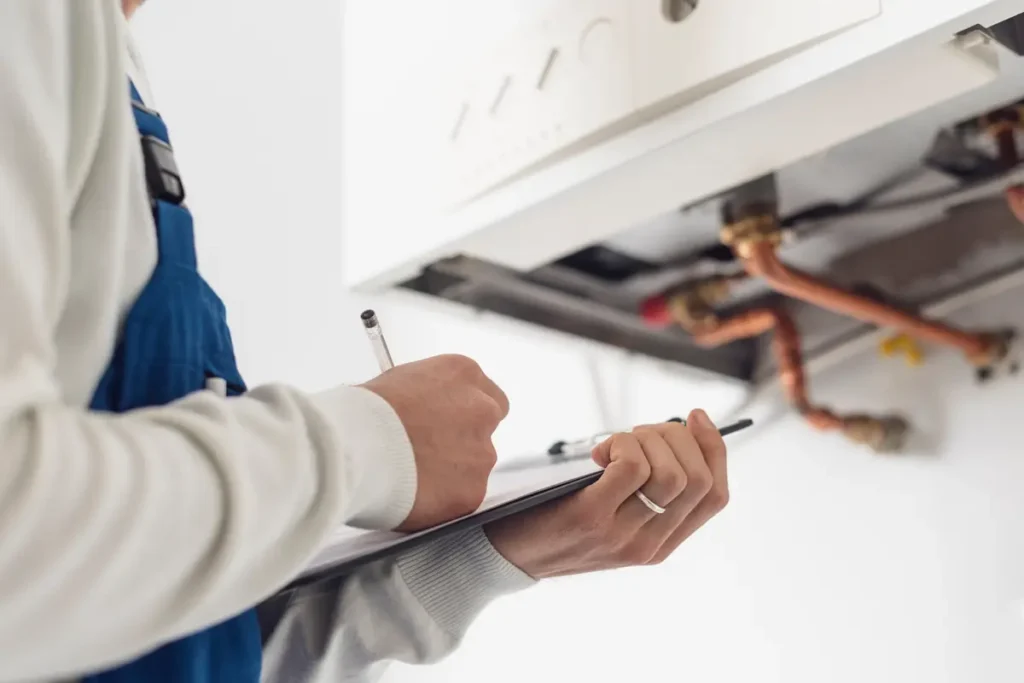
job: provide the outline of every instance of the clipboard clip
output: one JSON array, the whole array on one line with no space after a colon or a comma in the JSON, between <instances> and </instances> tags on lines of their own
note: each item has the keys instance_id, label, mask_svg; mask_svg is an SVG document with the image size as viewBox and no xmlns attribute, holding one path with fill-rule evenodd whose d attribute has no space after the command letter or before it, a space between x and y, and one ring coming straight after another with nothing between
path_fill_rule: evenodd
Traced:
<instances>
[{"instance_id":1,"label":"clipboard clip","mask_svg":"<svg viewBox=\"0 0 1024 683\"><path fill-rule=\"evenodd\" d=\"M610 432L604 432L592 436L588 438L575 441L558 441L551 445L546 453L554 459L578 457L585 454L589 454L593 448L604 441L613 434ZM679 417L673 417L665 421L680 423L686 425L685 420Z\"/></svg>"}]
</instances>

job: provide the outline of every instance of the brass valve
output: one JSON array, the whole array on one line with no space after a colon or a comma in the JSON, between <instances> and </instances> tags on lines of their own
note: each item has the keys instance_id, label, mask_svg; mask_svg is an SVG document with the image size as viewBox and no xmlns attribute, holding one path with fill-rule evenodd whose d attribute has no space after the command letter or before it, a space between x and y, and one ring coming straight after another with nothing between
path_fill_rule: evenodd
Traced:
<instances>
[{"instance_id":1,"label":"brass valve","mask_svg":"<svg viewBox=\"0 0 1024 683\"><path fill-rule=\"evenodd\" d=\"M713 309L714 305L726 300L730 293L730 279L725 277L713 277L695 283L673 295L667 300L668 308L673 320L684 329L692 332L703 327L717 323L718 319Z\"/></svg>"},{"instance_id":2,"label":"brass valve","mask_svg":"<svg viewBox=\"0 0 1024 683\"><path fill-rule=\"evenodd\" d=\"M1015 343L1016 331L1008 329L994 332L985 333L981 335L988 343L984 352L968 356L969 361L975 365L978 381L987 381L1003 374L1015 375L1019 372L1020 366Z\"/></svg>"},{"instance_id":3,"label":"brass valve","mask_svg":"<svg viewBox=\"0 0 1024 683\"><path fill-rule=\"evenodd\" d=\"M723 226L720 232L720 239L722 243L733 248L741 258L746 258L750 252L750 245L765 242L777 247L783 243L783 233L775 214L762 214L747 217Z\"/></svg>"},{"instance_id":4,"label":"brass valve","mask_svg":"<svg viewBox=\"0 0 1024 683\"><path fill-rule=\"evenodd\" d=\"M978 122L978 126L996 142L999 158L1005 167L1010 168L1017 165L1021 159L1016 142L1016 132L1021 126L1024 121L1024 109L1019 106L1001 109L982 116Z\"/></svg>"},{"instance_id":5,"label":"brass valve","mask_svg":"<svg viewBox=\"0 0 1024 683\"><path fill-rule=\"evenodd\" d=\"M1013 332L1002 331L985 333L979 335L987 342L985 349L979 353L968 355L968 360L979 369L995 366L1007 358L1013 338Z\"/></svg>"}]
</instances>

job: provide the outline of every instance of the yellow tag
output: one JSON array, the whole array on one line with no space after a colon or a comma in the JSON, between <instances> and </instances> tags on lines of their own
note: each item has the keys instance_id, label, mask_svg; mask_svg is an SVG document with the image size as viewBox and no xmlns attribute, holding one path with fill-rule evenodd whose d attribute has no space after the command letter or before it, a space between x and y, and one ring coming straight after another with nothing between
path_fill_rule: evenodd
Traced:
<instances>
[{"instance_id":1,"label":"yellow tag","mask_svg":"<svg viewBox=\"0 0 1024 683\"><path fill-rule=\"evenodd\" d=\"M911 366L919 366L923 364L924 358L923 352L916 340L909 336L904 334L899 334L887 338L882 341L879 346L880 353L886 357L902 356L907 364Z\"/></svg>"}]
</instances>

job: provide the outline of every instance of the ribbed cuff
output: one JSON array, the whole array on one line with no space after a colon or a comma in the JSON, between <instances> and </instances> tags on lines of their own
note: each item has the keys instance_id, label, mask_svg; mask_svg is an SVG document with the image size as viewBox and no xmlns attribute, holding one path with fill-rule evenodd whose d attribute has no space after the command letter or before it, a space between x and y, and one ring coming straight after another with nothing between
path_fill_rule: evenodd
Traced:
<instances>
[{"instance_id":1,"label":"ribbed cuff","mask_svg":"<svg viewBox=\"0 0 1024 683\"><path fill-rule=\"evenodd\" d=\"M456 640L461 640L471 623L487 604L497 597L522 590L534 584L535 580L506 560L490 543L482 529L477 528L444 538L407 553L398 559L398 569L409 589L439 627Z\"/></svg>"},{"instance_id":2,"label":"ribbed cuff","mask_svg":"<svg viewBox=\"0 0 1024 683\"><path fill-rule=\"evenodd\" d=\"M416 496L417 474L412 445L398 416L385 400L371 391L360 387L340 387L313 397L323 412L335 425L339 442L346 451L346 465L347 525L364 529L391 530L403 522L412 509Z\"/></svg>"}]
</instances>

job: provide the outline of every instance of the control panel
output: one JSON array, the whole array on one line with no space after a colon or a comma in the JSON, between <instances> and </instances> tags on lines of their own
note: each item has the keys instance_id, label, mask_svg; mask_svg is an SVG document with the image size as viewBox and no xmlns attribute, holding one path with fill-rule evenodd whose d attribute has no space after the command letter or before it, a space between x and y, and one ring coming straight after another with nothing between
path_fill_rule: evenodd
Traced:
<instances>
[{"instance_id":1,"label":"control panel","mask_svg":"<svg viewBox=\"0 0 1024 683\"><path fill-rule=\"evenodd\" d=\"M577 151L693 101L799 49L880 14L880 0L846 0L825 3L815 0L577 0L557 4L554 12L520 28L488 54L467 61L453 91L444 135L446 195L453 206Z\"/></svg>"}]
</instances>

